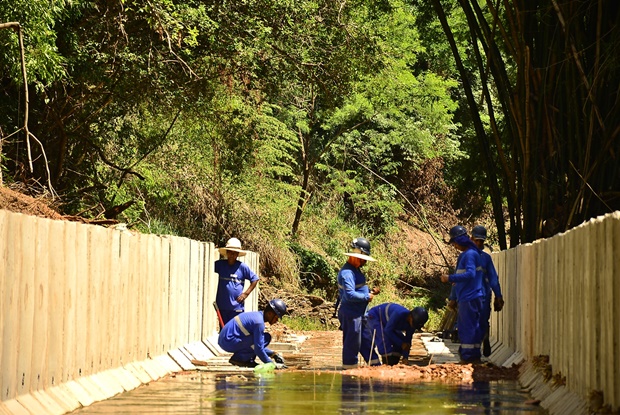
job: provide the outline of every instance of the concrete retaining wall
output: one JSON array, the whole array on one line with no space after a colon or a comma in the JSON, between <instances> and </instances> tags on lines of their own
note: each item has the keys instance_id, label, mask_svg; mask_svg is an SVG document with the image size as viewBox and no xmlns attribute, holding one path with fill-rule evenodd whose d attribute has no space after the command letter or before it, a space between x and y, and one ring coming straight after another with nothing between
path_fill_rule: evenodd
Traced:
<instances>
[{"instance_id":1,"label":"concrete retaining wall","mask_svg":"<svg viewBox=\"0 0 620 415\"><path fill-rule=\"evenodd\" d=\"M200 360L216 351L212 340L217 331L217 319L213 306L217 285L212 263L220 257L213 244L177 237L138 234L71 222L50 220L0 210L0 414L61 414L130 389L175 371L192 368L191 359ZM251 253L243 258L254 270L258 271L258 255ZM246 310L256 310L258 289L246 301Z\"/></svg>"},{"instance_id":2,"label":"concrete retaining wall","mask_svg":"<svg viewBox=\"0 0 620 415\"><path fill-rule=\"evenodd\" d=\"M539 399L554 413L582 413L579 408L590 406L590 410L596 410L602 405L614 410L620 410L620 307L614 304L620 297L620 211L589 221L567 232L554 237L493 254L493 259L498 272L506 306L500 313L492 312L491 337L494 351L490 358L494 363L506 366L525 361L529 363L524 377L529 379L534 369L545 379L551 397L541 393ZM530 389L536 389L542 382L530 380ZM575 396L581 400L581 406L575 404Z\"/></svg>"}]
</instances>

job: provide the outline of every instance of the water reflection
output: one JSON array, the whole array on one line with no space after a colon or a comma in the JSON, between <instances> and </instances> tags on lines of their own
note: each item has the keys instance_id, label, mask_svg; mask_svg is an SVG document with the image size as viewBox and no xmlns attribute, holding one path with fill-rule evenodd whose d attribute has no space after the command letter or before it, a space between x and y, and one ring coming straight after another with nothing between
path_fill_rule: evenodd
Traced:
<instances>
[{"instance_id":1,"label":"water reflection","mask_svg":"<svg viewBox=\"0 0 620 415\"><path fill-rule=\"evenodd\" d=\"M375 414L449 414L520 413L524 412L547 413L541 408L524 404L530 398L521 392L517 382L477 382L467 385L456 385L433 383L404 384L396 382L388 382L343 375L337 372L279 372L258 376L251 373L240 374L203 373L182 375L152 383L103 402L99 402L75 412L77 414L175 414L198 415L206 414L243 415L261 414L270 415Z\"/></svg>"}]
</instances>

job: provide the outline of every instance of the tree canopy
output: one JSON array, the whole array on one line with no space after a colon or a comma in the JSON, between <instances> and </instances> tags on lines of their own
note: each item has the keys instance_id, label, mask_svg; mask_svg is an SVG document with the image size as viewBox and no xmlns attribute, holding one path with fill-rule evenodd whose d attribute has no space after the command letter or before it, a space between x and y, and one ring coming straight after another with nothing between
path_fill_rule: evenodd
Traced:
<instances>
[{"instance_id":1,"label":"tree canopy","mask_svg":"<svg viewBox=\"0 0 620 415\"><path fill-rule=\"evenodd\" d=\"M465 221L489 208L495 216L497 243L504 248L566 230L589 218L620 208L618 172L618 59L614 51L620 40L617 28L619 14L617 2L562 0L515 1L419 0L299 0L179 1L175 0L71 1L18 0L0 3L0 22L18 22L23 30L27 73L29 130L42 144L28 152L23 124L26 110L17 31L0 29L0 128L3 180L54 188L65 213L122 220L143 231L175 234L223 243L230 235L244 238L265 257L269 271L295 274L292 263L274 252L304 252L305 248L330 255L344 235L362 233L380 238L390 233L399 218L423 227L443 212L431 212L431 199L444 198ZM435 221L434 234L446 231Z\"/></svg>"}]
</instances>

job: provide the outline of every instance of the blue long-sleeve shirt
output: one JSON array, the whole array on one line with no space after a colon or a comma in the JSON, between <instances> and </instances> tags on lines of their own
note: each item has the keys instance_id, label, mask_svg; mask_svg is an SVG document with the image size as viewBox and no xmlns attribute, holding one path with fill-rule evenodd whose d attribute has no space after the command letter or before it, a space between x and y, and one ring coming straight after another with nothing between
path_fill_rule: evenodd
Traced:
<instances>
[{"instance_id":1,"label":"blue long-sleeve shirt","mask_svg":"<svg viewBox=\"0 0 620 415\"><path fill-rule=\"evenodd\" d=\"M366 313L366 309L370 298L369 291L364 274L357 268L346 262L340 270L337 277L340 300L340 311L351 316L362 316Z\"/></svg>"},{"instance_id":2,"label":"blue long-sleeve shirt","mask_svg":"<svg viewBox=\"0 0 620 415\"><path fill-rule=\"evenodd\" d=\"M233 319L226 323L220 332L218 339L218 344L226 351L234 353L239 350L252 347L256 355L262 362L267 363L272 362L268 355L273 352L264 345L264 335L265 327L263 311L255 311L241 313Z\"/></svg>"},{"instance_id":3,"label":"blue long-sleeve shirt","mask_svg":"<svg viewBox=\"0 0 620 415\"><path fill-rule=\"evenodd\" d=\"M499 282L498 275L493 263L492 258L488 253L483 251L481 254L481 268L483 273L483 277L482 281L485 298L489 299L492 291L495 295L495 297L502 297L501 288Z\"/></svg>"},{"instance_id":4,"label":"blue long-sleeve shirt","mask_svg":"<svg viewBox=\"0 0 620 415\"><path fill-rule=\"evenodd\" d=\"M401 305L394 303L385 303L371 308L368 313L368 322L371 329L377 329L379 334L384 336L384 342L394 345L397 350L401 350L401 344L406 343L411 344L412 339L415 329L408 323L407 319L410 314L410 310ZM402 350L402 355L405 359L408 358L410 350Z\"/></svg>"},{"instance_id":5,"label":"blue long-sleeve shirt","mask_svg":"<svg viewBox=\"0 0 620 415\"><path fill-rule=\"evenodd\" d=\"M460 254L458 258L456 270L454 274L449 275L449 282L454 282L453 289L457 302L470 301L483 296L481 260L481 256L478 250L470 248Z\"/></svg>"}]
</instances>

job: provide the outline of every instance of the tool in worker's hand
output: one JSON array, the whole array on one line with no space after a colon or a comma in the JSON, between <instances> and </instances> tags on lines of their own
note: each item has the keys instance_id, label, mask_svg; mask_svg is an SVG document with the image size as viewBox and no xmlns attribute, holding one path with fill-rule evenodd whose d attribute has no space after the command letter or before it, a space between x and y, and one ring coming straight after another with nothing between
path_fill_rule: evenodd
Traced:
<instances>
[{"instance_id":1,"label":"tool in worker's hand","mask_svg":"<svg viewBox=\"0 0 620 415\"><path fill-rule=\"evenodd\" d=\"M337 318L338 307L339 307L341 299L340 296L338 296L335 303L334 307L334 311L332 317L333 318Z\"/></svg>"},{"instance_id":2,"label":"tool in worker's hand","mask_svg":"<svg viewBox=\"0 0 620 415\"><path fill-rule=\"evenodd\" d=\"M224 326L223 317L222 319L221 313L218 306L216 302L213 302L213 305L215 309L219 321L220 327L221 330Z\"/></svg>"}]
</instances>

